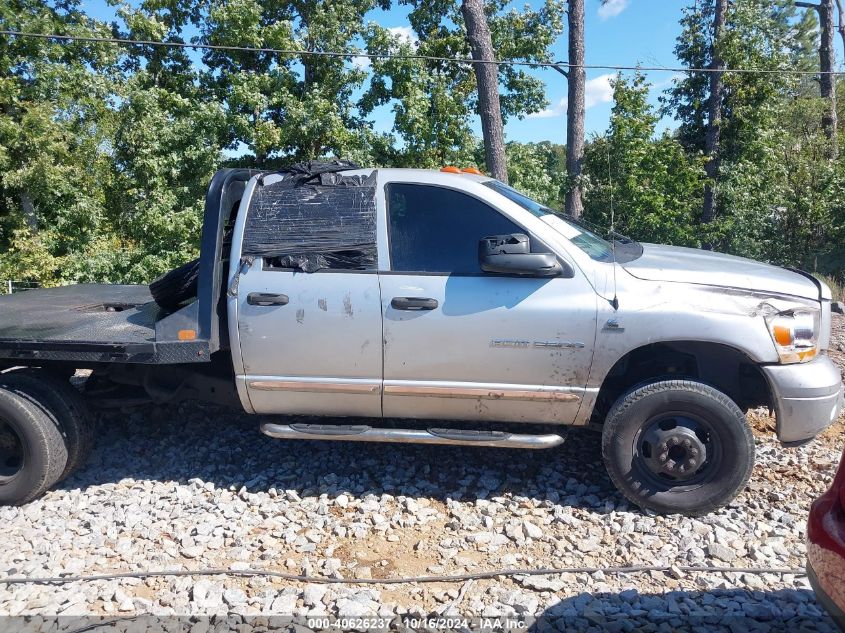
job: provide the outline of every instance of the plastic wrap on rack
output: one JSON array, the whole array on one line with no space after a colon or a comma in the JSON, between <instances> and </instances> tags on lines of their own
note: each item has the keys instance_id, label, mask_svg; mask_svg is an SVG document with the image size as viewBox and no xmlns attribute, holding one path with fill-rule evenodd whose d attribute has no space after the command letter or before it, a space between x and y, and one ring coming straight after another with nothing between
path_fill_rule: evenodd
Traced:
<instances>
[{"instance_id":1,"label":"plastic wrap on rack","mask_svg":"<svg viewBox=\"0 0 845 633\"><path fill-rule=\"evenodd\" d=\"M301 180L307 180L323 174L330 174L345 171L360 169L360 166L354 162L342 159L338 159L333 161L309 161L294 164L279 170L265 172L259 179L259 184L263 184L264 178L273 174L281 174Z\"/></svg>"},{"instance_id":2,"label":"plastic wrap on rack","mask_svg":"<svg viewBox=\"0 0 845 633\"><path fill-rule=\"evenodd\" d=\"M356 168L353 164L343 161L329 163L308 163L296 165L281 172L283 179L269 184L258 184L250 202L242 246L243 255L271 259L271 265L311 272L324 268L335 268L364 270L376 268L376 241L375 172L368 176L344 176L337 171Z\"/></svg>"}]
</instances>

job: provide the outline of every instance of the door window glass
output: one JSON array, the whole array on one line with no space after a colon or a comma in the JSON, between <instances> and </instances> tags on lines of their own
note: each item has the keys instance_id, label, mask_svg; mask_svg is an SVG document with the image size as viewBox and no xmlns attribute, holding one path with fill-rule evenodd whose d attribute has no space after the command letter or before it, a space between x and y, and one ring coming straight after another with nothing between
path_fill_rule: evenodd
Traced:
<instances>
[{"instance_id":1,"label":"door window glass","mask_svg":"<svg viewBox=\"0 0 845 633\"><path fill-rule=\"evenodd\" d=\"M485 236L527 232L496 210L474 197L452 189L426 185L393 183L388 185L386 193L389 219L390 257L393 271L407 272L481 273L478 261L478 242Z\"/></svg>"}]
</instances>

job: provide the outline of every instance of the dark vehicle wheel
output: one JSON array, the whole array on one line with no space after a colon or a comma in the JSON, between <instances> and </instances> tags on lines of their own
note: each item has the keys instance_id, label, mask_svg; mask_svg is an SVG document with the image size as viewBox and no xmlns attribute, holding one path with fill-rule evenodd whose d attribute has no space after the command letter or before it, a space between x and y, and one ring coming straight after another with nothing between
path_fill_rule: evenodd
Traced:
<instances>
[{"instance_id":1,"label":"dark vehicle wheel","mask_svg":"<svg viewBox=\"0 0 845 633\"><path fill-rule=\"evenodd\" d=\"M196 297L198 289L199 258L174 269L155 280L149 285L151 294L158 305L169 310L175 310L188 301Z\"/></svg>"},{"instance_id":2,"label":"dark vehicle wheel","mask_svg":"<svg viewBox=\"0 0 845 633\"><path fill-rule=\"evenodd\" d=\"M48 416L52 416L61 429L67 452L67 464L59 479L67 477L78 469L87 460L93 445L93 420L82 395L67 381L47 370L41 369L21 369L0 374L0 385L39 404Z\"/></svg>"},{"instance_id":3,"label":"dark vehicle wheel","mask_svg":"<svg viewBox=\"0 0 845 633\"><path fill-rule=\"evenodd\" d=\"M59 479L67 463L67 454L63 437L54 420L34 401L4 389L0 389L0 504L4 505L25 503L39 496Z\"/></svg>"},{"instance_id":4,"label":"dark vehicle wheel","mask_svg":"<svg viewBox=\"0 0 845 633\"><path fill-rule=\"evenodd\" d=\"M602 454L608 472L615 485L629 500L643 508L666 514L677 513L692 516L705 514L731 501L746 485L753 469L755 450L753 437L744 415L729 397L712 387L693 381L662 381L638 387L619 398L612 408L604 424L602 440Z\"/></svg>"}]
</instances>

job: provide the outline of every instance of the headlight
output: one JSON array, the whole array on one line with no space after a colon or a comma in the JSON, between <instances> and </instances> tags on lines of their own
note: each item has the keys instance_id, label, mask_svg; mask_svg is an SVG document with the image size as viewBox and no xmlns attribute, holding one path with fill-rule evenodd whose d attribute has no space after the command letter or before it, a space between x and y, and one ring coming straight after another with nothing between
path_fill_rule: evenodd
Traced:
<instances>
[{"instance_id":1,"label":"headlight","mask_svg":"<svg viewBox=\"0 0 845 633\"><path fill-rule=\"evenodd\" d=\"M766 317L766 322L782 363L788 363L807 362L817 355L817 346L820 327L820 312L801 308L782 312Z\"/></svg>"}]
</instances>

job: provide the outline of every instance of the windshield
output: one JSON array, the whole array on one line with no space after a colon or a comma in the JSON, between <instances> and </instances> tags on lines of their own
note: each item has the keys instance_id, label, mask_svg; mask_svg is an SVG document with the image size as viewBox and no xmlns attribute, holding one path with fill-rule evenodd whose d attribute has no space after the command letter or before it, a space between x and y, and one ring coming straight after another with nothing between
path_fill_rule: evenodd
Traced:
<instances>
[{"instance_id":1,"label":"windshield","mask_svg":"<svg viewBox=\"0 0 845 633\"><path fill-rule=\"evenodd\" d=\"M613 245L592 231L583 223L569 216L535 201L509 186L497 180L490 180L482 183L545 221L594 260L608 262L613 261Z\"/></svg>"}]
</instances>

